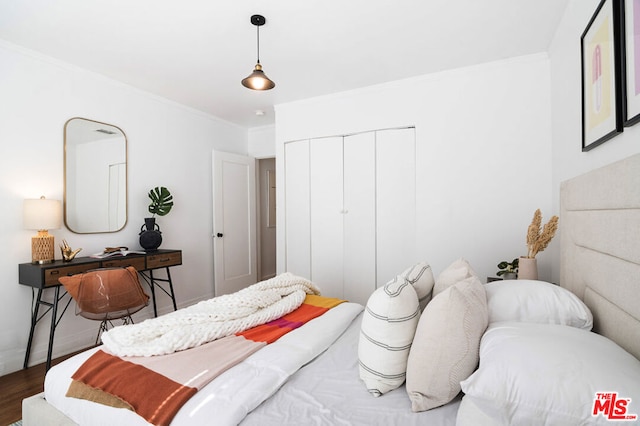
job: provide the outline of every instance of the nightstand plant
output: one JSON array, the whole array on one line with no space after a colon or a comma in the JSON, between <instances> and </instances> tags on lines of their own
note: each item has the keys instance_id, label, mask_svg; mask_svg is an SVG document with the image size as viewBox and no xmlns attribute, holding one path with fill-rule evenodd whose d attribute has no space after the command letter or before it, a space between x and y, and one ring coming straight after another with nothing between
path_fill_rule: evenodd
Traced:
<instances>
[{"instance_id":1,"label":"nightstand plant","mask_svg":"<svg viewBox=\"0 0 640 426\"><path fill-rule=\"evenodd\" d=\"M516 279L518 270L519 262L519 258L515 258L512 262L502 261L496 266L500 269L496 274L506 280L511 279Z\"/></svg>"}]
</instances>

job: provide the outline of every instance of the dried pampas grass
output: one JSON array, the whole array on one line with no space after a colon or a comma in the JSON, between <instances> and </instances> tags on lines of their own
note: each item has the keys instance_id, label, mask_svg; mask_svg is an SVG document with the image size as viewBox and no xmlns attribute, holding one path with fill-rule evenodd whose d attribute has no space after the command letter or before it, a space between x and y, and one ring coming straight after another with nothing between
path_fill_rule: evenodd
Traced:
<instances>
[{"instance_id":1,"label":"dried pampas grass","mask_svg":"<svg viewBox=\"0 0 640 426\"><path fill-rule=\"evenodd\" d=\"M556 232L558 225L558 216L552 216L550 220L542 228L542 218L540 209L537 209L534 214L533 219L528 228L526 241L527 241L528 252L527 257L530 258L534 258L537 254L545 249L553 238Z\"/></svg>"}]
</instances>

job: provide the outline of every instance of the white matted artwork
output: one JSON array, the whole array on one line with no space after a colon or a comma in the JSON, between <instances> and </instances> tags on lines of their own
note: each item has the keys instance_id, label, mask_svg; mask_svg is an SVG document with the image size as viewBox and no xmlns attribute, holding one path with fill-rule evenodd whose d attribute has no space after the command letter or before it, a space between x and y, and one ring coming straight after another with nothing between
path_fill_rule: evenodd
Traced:
<instances>
[{"instance_id":1,"label":"white matted artwork","mask_svg":"<svg viewBox=\"0 0 640 426\"><path fill-rule=\"evenodd\" d=\"M582 71L582 150L587 151L616 136L623 129L621 95L621 79L619 78L621 69L620 40L620 2L616 0L602 0L599 5L581 37Z\"/></svg>"}]
</instances>

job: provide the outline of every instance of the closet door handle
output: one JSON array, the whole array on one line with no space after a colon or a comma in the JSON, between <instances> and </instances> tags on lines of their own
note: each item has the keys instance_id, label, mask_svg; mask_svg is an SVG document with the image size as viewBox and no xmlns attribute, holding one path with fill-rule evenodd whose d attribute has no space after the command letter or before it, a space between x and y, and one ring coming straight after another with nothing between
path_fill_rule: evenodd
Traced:
<instances>
[{"instance_id":1,"label":"closet door handle","mask_svg":"<svg viewBox=\"0 0 640 426\"><path fill-rule=\"evenodd\" d=\"M222 233L218 233L217 232L216 237L220 238L224 236L223 235Z\"/></svg>"}]
</instances>

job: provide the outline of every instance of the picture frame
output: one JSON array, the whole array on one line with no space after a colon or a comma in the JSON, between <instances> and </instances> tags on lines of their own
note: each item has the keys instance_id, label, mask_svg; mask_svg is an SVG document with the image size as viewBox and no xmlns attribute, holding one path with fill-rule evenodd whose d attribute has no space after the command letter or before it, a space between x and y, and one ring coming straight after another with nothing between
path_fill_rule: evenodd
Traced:
<instances>
[{"instance_id":1,"label":"picture frame","mask_svg":"<svg viewBox=\"0 0 640 426\"><path fill-rule=\"evenodd\" d=\"M625 0L622 9L623 17L622 21L624 38L622 39L624 46L623 64L624 78L623 105L625 109L624 120L624 126L628 127L640 122L640 0Z\"/></svg>"},{"instance_id":2,"label":"picture frame","mask_svg":"<svg viewBox=\"0 0 640 426\"><path fill-rule=\"evenodd\" d=\"M602 0L599 4L581 37L582 99L582 151L586 152L598 146L614 137L623 131L623 118L624 108L622 100L623 84L622 66L623 56L621 35L622 19L622 0Z\"/></svg>"}]
</instances>

